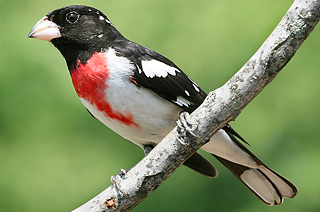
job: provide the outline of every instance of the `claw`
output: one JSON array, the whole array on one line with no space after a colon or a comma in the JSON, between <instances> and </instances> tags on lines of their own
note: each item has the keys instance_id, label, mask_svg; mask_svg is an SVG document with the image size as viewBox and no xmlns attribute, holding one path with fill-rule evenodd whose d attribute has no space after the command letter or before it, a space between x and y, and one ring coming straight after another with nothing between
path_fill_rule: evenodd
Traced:
<instances>
[{"instance_id":1,"label":"claw","mask_svg":"<svg viewBox=\"0 0 320 212\"><path fill-rule=\"evenodd\" d=\"M177 122L178 127L182 130L182 133L184 130L188 132L193 136L196 138L200 138L200 136L196 135L193 131L196 129L197 125L197 123L191 123L189 119L189 113L184 111L179 114L179 118ZM188 126L191 125L192 127Z\"/></svg>"},{"instance_id":2,"label":"claw","mask_svg":"<svg viewBox=\"0 0 320 212\"><path fill-rule=\"evenodd\" d=\"M115 188L115 184L116 176L111 176L110 181L113 187L114 186Z\"/></svg>"},{"instance_id":3,"label":"claw","mask_svg":"<svg viewBox=\"0 0 320 212\"><path fill-rule=\"evenodd\" d=\"M120 191L120 193L124 195L124 193L117 185L116 180L117 176L120 176L121 178L124 177L120 175L124 175L128 176L127 174L127 170L123 169L121 169L121 173L119 173L119 174L115 176L111 176L110 180L112 185L116 190Z\"/></svg>"},{"instance_id":4,"label":"claw","mask_svg":"<svg viewBox=\"0 0 320 212\"><path fill-rule=\"evenodd\" d=\"M182 137L178 134L177 138L180 143L185 146L188 146L188 142L187 144Z\"/></svg>"},{"instance_id":5,"label":"claw","mask_svg":"<svg viewBox=\"0 0 320 212\"><path fill-rule=\"evenodd\" d=\"M120 169L122 174L126 175L127 177L128 175L127 173L128 171L124 169Z\"/></svg>"}]
</instances>

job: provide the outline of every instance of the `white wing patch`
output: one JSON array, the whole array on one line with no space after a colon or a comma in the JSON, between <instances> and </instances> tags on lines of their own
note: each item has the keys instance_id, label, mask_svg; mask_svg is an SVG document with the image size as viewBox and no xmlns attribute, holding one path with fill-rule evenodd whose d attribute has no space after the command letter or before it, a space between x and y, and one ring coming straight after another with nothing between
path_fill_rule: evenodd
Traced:
<instances>
[{"instance_id":1,"label":"white wing patch","mask_svg":"<svg viewBox=\"0 0 320 212\"><path fill-rule=\"evenodd\" d=\"M198 92L200 92L199 88L198 87L194 82L193 85L194 89Z\"/></svg>"},{"instance_id":2,"label":"white wing patch","mask_svg":"<svg viewBox=\"0 0 320 212\"><path fill-rule=\"evenodd\" d=\"M199 86L190 78L188 76L188 78L193 84L193 86L196 92L200 92Z\"/></svg>"},{"instance_id":3,"label":"white wing patch","mask_svg":"<svg viewBox=\"0 0 320 212\"><path fill-rule=\"evenodd\" d=\"M189 105L193 104L192 103L186 99L180 96L178 96L176 101L172 101L175 103L180 106L184 106L189 107Z\"/></svg>"},{"instance_id":4,"label":"white wing patch","mask_svg":"<svg viewBox=\"0 0 320 212\"><path fill-rule=\"evenodd\" d=\"M164 78L168 76L168 74L175 76L176 74L176 72L180 72L178 69L167 65L159 61L155 60L147 60L149 61L142 60L142 63L141 61L143 71L147 77L152 78L156 76L157 77L162 77Z\"/></svg>"},{"instance_id":5,"label":"white wing patch","mask_svg":"<svg viewBox=\"0 0 320 212\"><path fill-rule=\"evenodd\" d=\"M105 22L113 26L111 22L107 19L105 19Z\"/></svg>"}]
</instances>

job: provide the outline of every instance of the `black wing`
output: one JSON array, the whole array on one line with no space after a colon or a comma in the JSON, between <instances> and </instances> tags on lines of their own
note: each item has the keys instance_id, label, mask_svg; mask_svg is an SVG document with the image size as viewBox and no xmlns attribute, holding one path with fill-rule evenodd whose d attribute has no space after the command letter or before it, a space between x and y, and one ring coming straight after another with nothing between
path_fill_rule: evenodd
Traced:
<instances>
[{"instance_id":1,"label":"black wing","mask_svg":"<svg viewBox=\"0 0 320 212\"><path fill-rule=\"evenodd\" d=\"M154 51L135 43L126 40L126 41L117 42L112 45L118 55L126 57L132 61L136 68L133 75L131 77L131 81L138 86L142 86L151 90L165 99L175 104L190 113L200 106L206 97L206 93L170 60ZM215 177L217 173L213 166L203 158L193 156L193 157L186 161L185 165L203 174L211 177ZM247 144L249 144L228 124L222 128L231 138L236 140L239 143L235 137Z\"/></svg>"},{"instance_id":2,"label":"black wing","mask_svg":"<svg viewBox=\"0 0 320 212\"><path fill-rule=\"evenodd\" d=\"M178 67L171 61L162 55L150 49L133 42L127 40L115 43L112 46L117 53L130 59L135 64L136 68L131 80L138 86L142 86L151 90L157 94L180 107L190 113L202 104L207 95L198 85L194 82ZM144 69L143 63L150 61L158 61L150 64L153 65L152 69L156 70L160 67L155 67L156 65L161 66L165 69L163 73L166 71L173 73L173 70L176 69L175 74L168 73L165 77L160 77L153 73L154 77L150 77L151 74ZM228 123L227 125L222 128L231 136L235 136L245 143L249 145Z\"/></svg>"},{"instance_id":3,"label":"black wing","mask_svg":"<svg viewBox=\"0 0 320 212\"><path fill-rule=\"evenodd\" d=\"M117 42L112 45L118 55L126 57L132 61L135 66L134 74L131 76L131 81L138 86L142 86L151 90L160 96L182 108L184 110L190 113L194 111L204 100L207 96L205 92L171 61L165 57L147 48L127 40L125 41ZM209 177L217 177L217 171L214 166L199 154L196 153L183 163L190 168Z\"/></svg>"},{"instance_id":4,"label":"black wing","mask_svg":"<svg viewBox=\"0 0 320 212\"><path fill-rule=\"evenodd\" d=\"M207 94L194 82L180 69L171 61L165 57L154 51L138 44L128 41L122 41L113 44L112 46L120 56L124 56L131 60L136 67L134 73L131 77L132 82L138 86L142 86L151 90L160 96L173 103L190 113L194 111L204 100Z\"/></svg>"}]
</instances>

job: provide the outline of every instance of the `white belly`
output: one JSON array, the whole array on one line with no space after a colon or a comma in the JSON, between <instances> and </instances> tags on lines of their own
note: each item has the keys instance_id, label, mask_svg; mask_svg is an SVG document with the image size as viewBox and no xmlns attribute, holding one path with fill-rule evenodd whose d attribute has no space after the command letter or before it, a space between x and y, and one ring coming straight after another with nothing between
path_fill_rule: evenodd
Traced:
<instances>
[{"instance_id":1,"label":"white belly","mask_svg":"<svg viewBox=\"0 0 320 212\"><path fill-rule=\"evenodd\" d=\"M116 119L112 119L104 114L106 112L99 111L95 105L91 105L87 100L80 98L81 101L86 108L100 121L108 127L123 137L140 146L150 143L159 143L176 125L181 108L157 95L148 89L136 86L136 85L130 82L123 83L118 77L115 83L108 79L108 84L110 85L105 91L107 100L113 109L122 114L128 114L132 115L134 123L138 125L128 125Z\"/></svg>"},{"instance_id":2,"label":"white belly","mask_svg":"<svg viewBox=\"0 0 320 212\"><path fill-rule=\"evenodd\" d=\"M95 117L108 127L123 137L140 146L149 143L158 143L175 127L181 108L154 93L154 92L141 86L136 85L131 79L135 68L131 61L124 57L118 56L111 47L105 54L106 61L107 67L98 67L87 62L87 66L93 74L98 73L96 77L97 81L97 89L102 89L97 92L100 98L94 97L94 101L88 97L86 99L79 97L82 103ZM104 72L108 71L105 81L106 86L99 84L99 72ZM95 94L95 90L89 90ZM101 54L100 58L104 58Z\"/></svg>"}]
</instances>

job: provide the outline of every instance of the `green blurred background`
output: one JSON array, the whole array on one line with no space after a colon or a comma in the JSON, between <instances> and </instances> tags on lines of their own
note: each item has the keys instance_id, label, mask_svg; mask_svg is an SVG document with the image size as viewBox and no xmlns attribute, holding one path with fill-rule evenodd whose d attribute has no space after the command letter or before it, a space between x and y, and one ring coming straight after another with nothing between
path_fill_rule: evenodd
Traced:
<instances>
[{"instance_id":1,"label":"green blurred background","mask_svg":"<svg viewBox=\"0 0 320 212\"><path fill-rule=\"evenodd\" d=\"M159 1L141 0L104 1L72 0L41 1L11 0L0 3L0 146L0 212L31 211L69 211L79 206L97 194L104 188L110 185L110 176L120 172L120 168L129 169L143 157L143 151L115 134L89 115L76 96L64 60L58 51L50 43L33 39L27 39L27 34L35 23L53 9L72 4L85 4L98 8L106 14L112 22L127 38L160 52L171 59L207 92L224 84L255 52L281 19L291 4L293 0L246 0L242 1L204 0L193 1L187 0L163 0ZM181 166L163 185L137 207L133 211L290 211L320 211L320 154L319 133L320 75L319 70L320 28L317 27L291 61L270 85L246 108L232 125L252 146L252 150L268 165L295 183L300 193L294 200L286 200L282 206L268 207L262 203L228 171L213 158L204 153L219 169L219 176L215 179L208 179Z\"/></svg>"}]
</instances>

